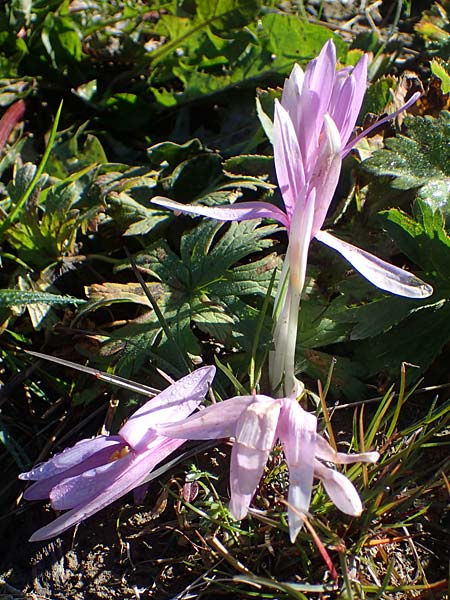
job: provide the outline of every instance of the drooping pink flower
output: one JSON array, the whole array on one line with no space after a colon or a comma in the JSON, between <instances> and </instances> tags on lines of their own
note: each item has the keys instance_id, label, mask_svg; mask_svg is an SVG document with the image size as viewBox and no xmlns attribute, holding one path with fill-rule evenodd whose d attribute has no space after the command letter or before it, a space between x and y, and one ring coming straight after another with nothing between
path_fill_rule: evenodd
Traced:
<instances>
[{"instance_id":1,"label":"drooping pink flower","mask_svg":"<svg viewBox=\"0 0 450 600\"><path fill-rule=\"evenodd\" d=\"M90 516L140 485L152 469L181 445L186 440L169 438L156 432L154 427L162 423L172 423L185 418L193 412L204 398L215 373L215 367L210 366L199 369L177 381L145 404L133 414L116 435L99 436L81 441L27 472L20 475L20 479L35 481L24 493L25 500L35 500L49 498L53 509L68 511L34 533L29 541L43 540L57 535Z\"/></svg>"},{"instance_id":2,"label":"drooping pink flower","mask_svg":"<svg viewBox=\"0 0 450 600\"><path fill-rule=\"evenodd\" d=\"M253 395L232 398L210 406L180 422L156 427L161 434L176 438L186 438L195 440L234 437L234 442L231 455L230 478L230 509L234 517L239 520L245 517L262 475L269 455L276 441L281 442L289 469L288 516L291 541L295 540L303 524L302 514L307 513L310 503L314 476L321 480L327 493L335 505L346 514L357 516L362 513L362 504L356 489L347 477L326 465L326 462L345 464L356 462L376 462L380 456L376 451L350 455L335 451L322 436L316 433L317 420L314 415L303 410L294 397L274 398L262 395Z\"/></svg>"},{"instance_id":3,"label":"drooping pink flower","mask_svg":"<svg viewBox=\"0 0 450 600\"><path fill-rule=\"evenodd\" d=\"M284 86L281 102L276 101L273 128L273 144L276 173L284 204L284 211L272 204L258 201L237 203L230 206L211 207L181 204L167 198L154 197L152 203L169 209L186 213L205 216L224 221L236 221L263 218L274 219L286 227L289 235L289 244L296 246L289 261L291 270L301 269L297 261L305 262L310 241L314 238L334 249L350 262L352 266L374 285L388 292L412 298L423 298L432 294L432 288L414 275L346 242L321 229L338 183L342 159L358 140L374 128L393 118L413 104L421 94L414 94L402 108L389 115L349 142L360 110L367 84L368 55L363 55L355 68L347 67L336 71L336 49L330 39L324 46L318 57L309 63L305 71L296 64ZM301 221L306 222L300 239L299 230Z\"/></svg>"}]
</instances>

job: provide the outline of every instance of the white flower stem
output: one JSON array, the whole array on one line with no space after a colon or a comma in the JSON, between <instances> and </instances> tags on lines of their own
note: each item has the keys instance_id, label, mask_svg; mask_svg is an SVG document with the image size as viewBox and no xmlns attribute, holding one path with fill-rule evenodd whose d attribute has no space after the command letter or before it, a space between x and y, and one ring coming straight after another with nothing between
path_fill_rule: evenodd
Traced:
<instances>
[{"instance_id":1,"label":"white flower stem","mask_svg":"<svg viewBox=\"0 0 450 600\"><path fill-rule=\"evenodd\" d=\"M295 375L295 356L300 300L305 281L308 252L315 209L315 195L311 193L311 196L302 208L294 211L289 238L289 243L277 294L274 310L275 325L274 330L274 351L269 356L269 374L273 391L278 395L290 396L297 387ZM289 278L286 290L287 274Z\"/></svg>"}]
</instances>

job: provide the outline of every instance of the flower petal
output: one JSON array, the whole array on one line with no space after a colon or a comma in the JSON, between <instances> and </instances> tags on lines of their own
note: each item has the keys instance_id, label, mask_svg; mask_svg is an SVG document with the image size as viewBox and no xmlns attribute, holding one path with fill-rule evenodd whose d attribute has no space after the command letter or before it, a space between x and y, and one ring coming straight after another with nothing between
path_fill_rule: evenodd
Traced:
<instances>
[{"instance_id":1,"label":"flower petal","mask_svg":"<svg viewBox=\"0 0 450 600\"><path fill-rule=\"evenodd\" d=\"M230 469L230 488L231 492L230 503L230 510L235 519L240 520L246 516L251 501L254 495L265 468L270 451L270 449L264 450L258 450L239 443L235 442L232 449Z\"/></svg>"},{"instance_id":2,"label":"flower petal","mask_svg":"<svg viewBox=\"0 0 450 600\"><path fill-rule=\"evenodd\" d=\"M367 85L368 56L365 53L354 68L339 87L339 90L333 89L333 95L330 104L330 115L335 121L340 134L343 148L345 146L355 126L361 107ZM338 79L341 73L338 73Z\"/></svg>"},{"instance_id":3,"label":"flower petal","mask_svg":"<svg viewBox=\"0 0 450 600\"><path fill-rule=\"evenodd\" d=\"M138 451L145 449L149 444L154 443L155 432L154 427L162 423L171 423L185 418L195 410L204 398L215 375L215 366L205 366L180 379L145 404L132 415L124 426L120 429L119 433L132 448Z\"/></svg>"},{"instance_id":4,"label":"flower petal","mask_svg":"<svg viewBox=\"0 0 450 600\"><path fill-rule=\"evenodd\" d=\"M339 132L332 118L326 113L323 120L323 131L324 139L320 146L319 152L313 172L311 177L310 186L316 189L316 203L313 224L311 234L312 239L321 228L325 219L339 180L342 162L341 153L341 140Z\"/></svg>"},{"instance_id":5,"label":"flower petal","mask_svg":"<svg viewBox=\"0 0 450 600\"><path fill-rule=\"evenodd\" d=\"M200 411L188 418L182 421L167 425L166 424L155 427L158 432L168 437L190 439L194 440L211 439L219 439L234 436L236 429L236 424L239 418L249 405L254 402L254 396L237 396L212 405Z\"/></svg>"},{"instance_id":6,"label":"flower petal","mask_svg":"<svg viewBox=\"0 0 450 600\"><path fill-rule=\"evenodd\" d=\"M273 447L281 406L279 401L267 396L259 395L253 396L253 401L240 416L237 422L234 435L237 442L251 448L263 451L269 450Z\"/></svg>"},{"instance_id":7,"label":"flower petal","mask_svg":"<svg viewBox=\"0 0 450 600\"><path fill-rule=\"evenodd\" d=\"M166 440L157 449L153 448L147 451L137 455L133 453L124 458L121 464L121 472L111 481L105 487L100 493L87 501L80 504L37 531L31 536L30 541L44 540L58 535L69 528L92 515L130 491L141 483L150 470L157 464L182 444L181 440Z\"/></svg>"},{"instance_id":8,"label":"flower petal","mask_svg":"<svg viewBox=\"0 0 450 600\"><path fill-rule=\"evenodd\" d=\"M48 498L51 490L63 480L69 477L74 477L82 473L87 470L95 468L108 462L108 461L113 454L123 449L126 445L122 439L114 444L107 445L102 449L92 455L80 460L80 462L49 477L41 478L23 492L25 500L35 500Z\"/></svg>"},{"instance_id":9,"label":"flower petal","mask_svg":"<svg viewBox=\"0 0 450 600\"><path fill-rule=\"evenodd\" d=\"M98 496L102 491L110 482L114 482L128 467L133 458L128 455L95 468L87 470L76 476L66 478L53 488L49 495L52 507L56 510L69 510Z\"/></svg>"},{"instance_id":10,"label":"flower petal","mask_svg":"<svg viewBox=\"0 0 450 600\"><path fill-rule=\"evenodd\" d=\"M68 448L57 454L45 462L37 465L30 471L19 475L19 479L26 480L42 480L62 473L84 461L98 452L104 449L108 449L112 453L116 449L113 447L124 443L120 436L98 436L94 438L82 440L70 448Z\"/></svg>"},{"instance_id":11,"label":"flower petal","mask_svg":"<svg viewBox=\"0 0 450 600\"><path fill-rule=\"evenodd\" d=\"M296 62L289 76L286 80L284 84L281 100L281 104L283 107L289 114L293 123L295 131L297 131L298 105L302 91L304 78L304 71Z\"/></svg>"},{"instance_id":12,"label":"flower petal","mask_svg":"<svg viewBox=\"0 0 450 600\"><path fill-rule=\"evenodd\" d=\"M312 493L317 420L314 415L303 410L295 399L285 398L280 416L278 434L283 447L289 470L288 517L291 542L294 542L303 525L301 514L308 511Z\"/></svg>"},{"instance_id":13,"label":"flower petal","mask_svg":"<svg viewBox=\"0 0 450 600\"><path fill-rule=\"evenodd\" d=\"M277 176L278 184L281 191L288 218L290 222L295 206L301 201L300 193L305 184L305 176L302 164L302 158L298 141L291 118L283 106L276 99L275 104L275 109L273 135L273 143L275 167Z\"/></svg>"},{"instance_id":14,"label":"flower petal","mask_svg":"<svg viewBox=\"0 0 450 600\"><path fill-rule=\"evenodd\" d=\"M314 464L314 474L321 480L328 495L337 508L346 514L354 516L358 516L362 513L363 507L358 493L351 481L346 476L339 472L327 467L316 460Z\"/></svg>"},{"instance_id":15,"label":"flower petal","mask_svg":"<svg viewBox=\"0 0 450 600\"><path fill-rule=\"evenodd\" d=\"M235 440L232 451L230 471L230 486L231 492L230 509L234 517L239 520L245 517L251 500L261 478L269 455L274 443L280 409L280 402L265 396L255 396L252 403L241 415L236 425Z\"/></svg>"},{"instance_id":16,"label":"flower petal","mask_svg":"<svg viewBox=\"0 0 450 600\"><path fill-rule=\"evenodd\" d=\"M225 206L212 207L197 205L185 205L164 197L157 196L151 199L152 203L177 212L209 217L221 221L234 221L249 220L267 218L273 219L287 227L288 225L288 220L284 212L277 207L267 202L246 202Z\"/></svg>"},{"instance_id":17,"label":"flower petal","mask_svg":"<svg viewBox=\"0 0 450 600\"><path fill-rule=\"evenodd\" d=\"M342 156L344 158L355 146L361 139L365 137L370 133L385 123L397 117L401 113L407 110L418 100L420 96L420 92L415 92L411 97L406 103L397 110L389 114L382 118L372 125L355 137L348 143L344 149Z\"/></svg>"},{"instance_id":18,"label":"flower petal","mask_svg":"<svg viewBox=\"0 0 450 600\"><path fill-rule=\"evenodd\" d=\"M316 437L316 451L315 456L319 459L337 464L350 464L359 462L368 463L376 463L379 459L380 455L376 451L360 453L346 454L348 453L336 452L334 449L321 435L317 434Z\"/></svg>"},{"instance_id":19,"label":"flower petal","mask_svg":"<svg viewBox=\"0 0 450 600\"><path fill-rule=\"evenodd\" d=\"M434 292L431 286L407 271L390 264L367 252L337 238L325 231L320 231L315 235L316 239L337 251L358 271L369 281L378 288L402 296L412 298L425 298L429 296Z\"/></svg>"}]
</instances>

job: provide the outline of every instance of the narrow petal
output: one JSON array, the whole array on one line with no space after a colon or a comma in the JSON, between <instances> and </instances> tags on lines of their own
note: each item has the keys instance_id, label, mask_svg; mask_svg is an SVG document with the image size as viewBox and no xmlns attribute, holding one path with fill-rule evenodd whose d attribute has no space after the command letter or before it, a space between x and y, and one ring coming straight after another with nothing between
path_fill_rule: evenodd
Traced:
<instances>
[{"instance_id":1,"label":"narrow petal","mask_svg":"<svg viewBox=\"0 0 450 600\"><path fill-rule=\"evenodd\" d=\"M304 85L319 92L321 92L328 89L331 94L329 83L333 81L336 73L336 51L334 43L330 38L322 48L317 58L313 59L308 65L305 71L304 81Z\"/></svg>"},{"instance_id":2,"label":"narrow petal","mask_svg":"<svg viewBox=\"0 0 450 600\"><path fill-rule=\"evenodd\" d=\"M199 369L177 381L145 404L132 415L124 426L120 429L119 433L134 450L144 450L149 444L154 442L154 426L164 423L171 423L185 418L195 410L204 398L215 375L215 367L207 366Z\"/></svg>"},{"instance_id":3,"label":"narrow petal","mask_svg":"<svg viewBox=\"0 0 450 600\"><path fill-rule=\"evenodd\" d=\"M328 110L336 76L336 51L333 41L329 40L324 45L318 57L310 62L305 71L302 94L299 102L300 121L297 133L300 143L301 152L306 163L304 166L307 179L309 177L316 162L316 154L319 144L320 135L322 131L323 117Z\"/></svg>"},{"instance_id":4,"label":"narrow petal","mask_svg":"<svg viewBox=\"0 0 450 600\"><path fill-rule=\"evenodd\" d=\"M301 294L304 284L306 273L308 253L312 236L312 232L316 211L316 190L313 188L310 192L304 207L298 205L295 209L292 220L289 238L289 255L290 283L294 292ZM296 332L289 331L289 335L294 335Z\"/></svg>"},{"instance_id":5,"label":"narrow petal","mask_svg":"<svg viewBox=\"0 0 450 600\"><path fill-rule=\"evenodd\" d=\"M397 117L401 113L407 110L418 100L420 96L420 92L415 92L411 97L404 105L397 110L385 116L358 135L349 142L344 149L342 156L344 158L360 140L385 123Z\"/></svg>"},{"instance_id":6,"label":"narrow petal","mask_svg":"<svg viewBox=\"0 0 450 600\"><path fill-rule=\"evenodd\" d=\"M82 440L70 448L68 448L57 454L45 462L37 465L30 471L19 475L19 479L26 480L39 480L54 476L64 472L73 467L83 462L103 449L108 449L112 453L117 445L123 444L123 439L119 436L98 436L94 438Z\"/></svg>"},{"instance_id":7,"label":"narrow petal","mask_svg":"<svg viewBox=\"0 0 450 600\"><path fill-rule=\"evenodd\" d=\"M242 519L246 516L251 501L254 495L265 468L270 453L270 449L264 450L258 450L239 443L235 442L232 449L230 469L230 489L231 493L230 504L230 510L233 516L238 520Z\"/></svg>"},{"instance_id":8,"label":"narrow petal","mask_svg":"<svg viewBox=\"0 0 450 600\"><path fill-rule=\"evenodd\" d=\"M323 131L324 139L320 147L320 151L311 177L310 186L316 188L316 204L313 224L312 229L312 238L320 230L324 222L336 188L339 180L342 162L341 153L341 140L339 132L332 118L325 113L323 123L324 127Z\"/></svg>"},{"instance_id":9,"label":"narrow petal","mask_svg":"<svg viewBox=\"0 0 450 600\"><path fill-rule=\"evenodd\" d=\"M412 298L425 298L429 296L433 293L433 288L429 285L414 275L402 269L388 263L367 252L337 238L325 231L320 231L315 235L316 239L337 251L358 271L369 281L377 287L388 292L402 296Z\"/></svg>"},{"instance_id":10,"label":"narrow petal","mask_svg":"<svg viewBox=\"0 0 450 600\"><path fill-rule=\"evenodd\" d=\"M345 475L327 467L316 460L314 466L314 473L321 481L328 495L337 508L346 514L354 516L359 516L363 510L361 501L358 493L351 481Z\"/></svg>"},{"instance_id":11,"label":"narrow petal","mask_svg":"<svg viewBox=\"0 0 450 600\"><path fill-rule=\"evenodd\" d=\"M85 503L92 498L98 496L107 485L115 481L128 467L133 458L127 458L128 455L111 462L86 471L76 476L66 478L52 489L49 495L52 507L56 510L66 510L74 508L81 503Z\"/></svg>"},{"instance_id":12,"label":"narrow petal","mask_svg":"<svg viewBox=\"0 0 450 600\"><path fill-rule=\"evenodd\" d=\"M137 455L133 453L124 458L122 463L123 471L97 495L86 502L80 504L37 531L31 536L30 541L37 541L46 539L56 536L110 504L139 485L153 468L157 464L182 444L182 440L164 440L157 452L154 448Z\"/></svg>"},{"instance_id":13,"label":"narrow petal","mask_svg":"<svg viewBox=\"0 0 450 600\"><path fill-rule=\"evenodd\" d=\"M261 478L269 455L274 443L280 409L280 402L265 396L255 396L254 400L242 414L237 422L235 436L236 440L233 446L230 470L230 484L231 494L230 509L234 517L239 520L245 517L251 500Z\"/></svg>"},{"instance_id":14,"label":"narrow petal","mask_svg":"<svg viewBox=\"0 0 450 600\"><path fill-rule=\"evenodd\" d=\"M166 424L155 427L158 432L168 437L189 439L193 440L212 439L219 439L234 436L236 431L236 424L241 415L254 400L254 396L238 396L212 405L198 412L185 420L167 425Z\"/></svg>"},{"instance_id":15,"label":"narrow petal","mask_svg":"<svg viewBox=\"0 0 450 600\"><path fill-rule=\"evenodd\" d=\"M244 202L227 206L210 207L198 205L185 205L164 197L157 196L151 199L152 203L177 212L209 217L221 221L238 221L268 218L273 219L287 227L288 220L285 214L278 207L266 202Z\"/></svg>"},{"instance_id":16,"label":"narrow petal","mask_svg":"<svg viewBox=\"0 0 450 600\"><path fill-rule=\"evenodd\" d=\"M358 453L349 454L335 451L333 447L321 436L317 433L316 438L316 452L315 456L320 459L328 462L332 462L336 464L350 464L359 462L368 463L376 463L379 459L380 456L378 452L374 451L370 452Z\"/></svg>"},{"instance_id":17,"label":"narrow petal","mask_svg":"<svg viewBox=\"0 0 450 600\"><path fill-rule=\"evenodd\" d=\"M285 82L281 99L281 104L287 111L294 125L295 131L297 129L298 114L297 116L299 98L300 98L302 92L304 77L304 72L300 66L296 63L293 68L288 78Z\"/></svg>"},{"instance_id":18,"label":"narrow petal","mask_svg":"<svg viewBox=\"0 0 450 600\"><path fill-rule=\"evenodd\" d=\"M332 40L328 40L324 45L318 57L309 63L305 71L303 86L304 89L309 89L317 94L319 101L318 112L323 114L328 108L332 92L333 84L336 74L336 51L335 46Z\"/></svg>"},{"instance_id":19,"label":"narrow petal","mask_svg":"<svg viewBox=\"0 0 450 600\"><path fill-rule=\"evenodd\" d=\"M253 401L240 416L236 424L235 437L237 442L245 446L262 451L270 450L273 447L281 406L279 401L267 396L258 395L253 397Z\"/></svg>"},{"instance_id":20,"label":"narrow petal","mask_svg":"<svg viewBox=\"0 0 450 600\"><path fill-rule=\"evenodd\" d=\"M290 117L288 113L276 99L275 104L275 110L273 136L273 143L275 167L278 181L289 220L299 199L300 191L304 186L305 182L305 176L302 164L302 158L298 141L294 127Z\"/></svg>"},{"instance_id":21,"label":"narrow petal","mask_svg":"<svg viewBox=\"0 0 450 600\"><path fill-rule=\"evenodd\" d=\"M367 85L368 55L364 54L359 61L351 73L346 79L338 93L330 102L330 114L335 121L340 133L343 148L345 146L355 126L361 107Z\"/></svg>"},{"instance_id":22,"label":"narrow petal","mask_svg":"<svg viewBox=\"0 0 450 600\"><path fill-rule=\"evenodd\" d=\"M63 480L70 477L74 477L88 470L93 469L107 463L114 454L119 452L124 449L126 446L125 441L121 440L115 444L107 446L93 455L86 458L79 463L52 476L45 478L41 478L23 492L25 500L36 500L48 498L51 490Z\"/></svg>"},{"instance_id":23,"label":"narrow petal","mask_svg":"<svg viewBox=\"0 0 450 600\"><path fill-rule=\"evenodd\" d=\"M278 435L283 445L285 455L289 470L288 518L291 542L294 542L303 525L301 514L308 511L312 493L317 420L314 415L303 410L293 398L285 398L280 416Z\"/></svg>"}]
</instances>

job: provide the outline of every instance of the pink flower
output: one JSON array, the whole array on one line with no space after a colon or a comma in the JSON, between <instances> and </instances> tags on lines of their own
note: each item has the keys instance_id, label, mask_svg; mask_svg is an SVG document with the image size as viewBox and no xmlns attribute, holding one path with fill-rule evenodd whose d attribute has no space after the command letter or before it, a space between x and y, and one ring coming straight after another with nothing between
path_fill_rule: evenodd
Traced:
<instances>
[{"instance_id":1,"label":"pink flower","mask_svg":"<svg viewBox=\"0 0 450 600\"><path fill-rule=\"evenodd\" d=\"M272 137L276 173L284 204L284 211L268 202L247 202L221 207L187 206L162 197L152 198L153 203L177 211L206 216L225 221L235 221L262 218L274 219L286 227L289 238L287 253L279 283L274 309L274 351L269 354L269 374L273 390L289 396L300 385L295 376L295 353L299 306L304 283L310 242L314 238L338 252L371 283L385 291L412 298L425 298L433 292L432 287L410 273L386 262L367 252L339 239L322 228L339 179L342 159L362 136L349 140L359 114L367 83L368 55L363 55L355 68L348 67L336 71L336 51L332 41L327 41L317 58L310 62L304 71L296 64L285 83L280 103L276 100ZM415 94L401 109L379 121L374 127L394 117L417 100L419 94Z\"/></svg>"},{"instance_id":2,"label":"pink flower","mask_svg":"<svg viewBox=\"0 0 450 600\"><path fill-rule=\"evenodd\" d=\"M234 517L239 520L245 517L262 475L269 455L277 439L282 443L289 470L288 516L291 541L295 540L303 524L302 513L307 513L312 493L313 477L319 478L334 504L344 513L357 516L363 511L361 501L353 484L342 474L327 466L325 462L347 464L355 462L376 462L380 455L376 452L348 455L334 451L327 441L316 432L317 420L314 415L303 410L294 397L276 399L262 395L253 395L232 398L213 405L178 423L158 426L157 431L170 437L195 440L231 437L235 439L231 453L230 484L231 495L230 509Z\"/></svg>"},{"instance_id":3,"label":"pink flower","mask_svg":"<svg viewBox=\"0 0 450 600\"><path fill-rule=\"evenodd\" d=\"M163 197L154 197L152 202L166 208L192 214L205 216L224 221L235 221L262 218L274 219L286 227L290 238L289 243L295 242L289 262L291 270L300 271L298 278L301 284L302 263L306 263L307 251L312 237L341 253L365 278L378 287L395 294L420 298L430 296L432 287L405 270L389 264L367 252L337 238L330 233L321 230L339 178L342 159L362 136L357 137L348 143L359 113L367 84L368 55L364 55L353 69L348 67L336 71L336 51L332 41L328 41L317 58L310 62L304 71L296 64L284 86L281 102L276 101L273 129L273 142L276 173L284 204L284 211L267 202L244 202L230 206L210 207L181 204ZM415 94L402 108L377 122L376 127L393 118L416 101L420 94ZM363 135L371 131L371 126Z\"/></svg>"},{"instance_id":4,"label":"pink flower","mask_svg":"<svg viewBox=\"0 0 450 600\"><path fill-rule=\"evenodd\" d=\"M29 541L43 540L57 535L90 516L140 485L152 469L182 444L185 439L171 439L156 432L154 428L161 423L172 423L185 418L193 412L204 398L215 373L215 366L201 368L177 381L145 404L132 415L117 435L101 436L81 441L28 472L20 475L20 479L36 481L24 493L25 500L49 499L54 510L69 510L33 534Z\"/></svg>"}]
</instances>

